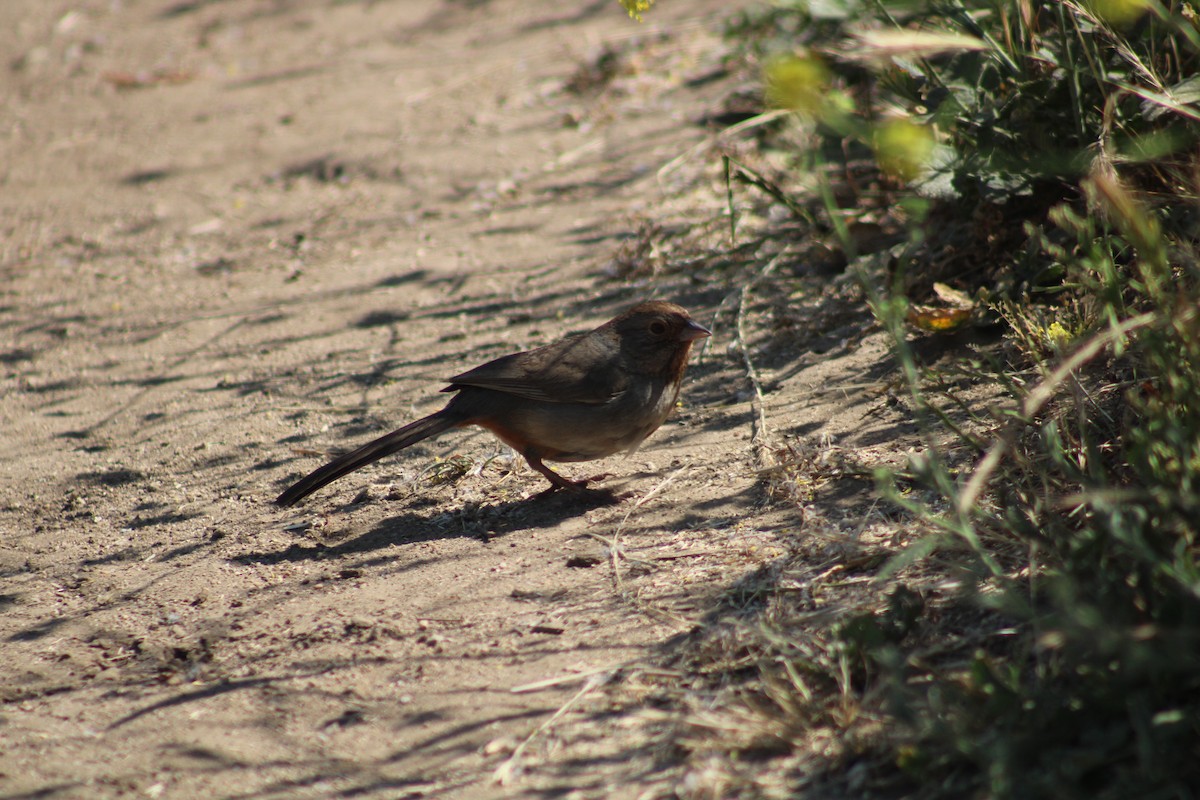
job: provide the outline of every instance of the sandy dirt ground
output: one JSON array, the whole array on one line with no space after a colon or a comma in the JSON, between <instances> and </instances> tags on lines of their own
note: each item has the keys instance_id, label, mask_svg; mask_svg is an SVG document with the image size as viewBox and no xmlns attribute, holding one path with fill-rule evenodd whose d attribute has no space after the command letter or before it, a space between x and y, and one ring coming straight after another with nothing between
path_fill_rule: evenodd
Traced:
<instances>
[{"instance_id":1,"label":"sandy dirt ground","mask_svg":"<svg viewBox=\"0 0 1200 800\"><path fill-rule=\"evenodd\" d=\"M639 751L637 730L598 681L620 666L648 662L702 622L715 597L776 558L807 524L862 529L862 498L816 497L814 506L764 501L753 437L759 420L726 314L737 291L699 269L625 275L614 261L641 221L658 217L719 220L726 201L703 121L731 90L715 2L663 3L639 26L613 2L546 3L397 0L3 0L0 20L0 796L37 798L659 796L677 792L667 754ZM570 476L605 471L624 501L606 506L567 496L539 497L544 481L484 433L454 433L337 482L295 509L275 509L269 500L324 459L439 407L444 378L482 361L592 327L646 296L679 301L716 332L694 359L678 413L633 456L563 468ZM772 432L886 455L898 424L885 400L861 389L887 359L882 337L825 333L820 353L781 345L762 320L757 323Z\"/></svg>"}]
</instances>

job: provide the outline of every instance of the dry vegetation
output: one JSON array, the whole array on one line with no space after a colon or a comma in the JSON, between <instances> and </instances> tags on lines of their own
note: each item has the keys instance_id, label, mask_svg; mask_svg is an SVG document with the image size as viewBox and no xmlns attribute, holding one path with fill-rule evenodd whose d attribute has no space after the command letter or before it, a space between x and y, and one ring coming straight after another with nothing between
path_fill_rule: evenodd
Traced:
<instances>
[{"instance_id":1,"label":"dry vegetation","mask_svg":"<svg viewBox=\"0 0 1200 800\"><path fill-rule=\"evenodd\" d=\"M1200 782L1194 767L1200 664L1190 655L1200 619L1196 596L1200 450L1199 262L1195 251L1197 106L1193 76L1200 54L1194 11L1185 3L980 3L960 7L847 5L810 16L802 7L744 14L729 34L766 67L766 97L787 109L750 116L718 136L709 157L723 157L735 248L721 248L715 227L703 241L717 264L731 264L741 288L723 304L739 334L749 313L765 323L766 342L737 339L753 406L763 499L797 513L783 558L729 588L702 625L663 656L672 673L638 684L679 780L669 791L685 796L1192 797ZM922 445L904 464L774 435L756 362L760 355L809 349L829 335L862 336L871 327L856 313L868 304L891 338L894 370L874 388L918 423ZM852 526L824 517L836 485L874 472L879 498ZM654 252L669 270L672 256L643 240L636 253ZM797 264L835 277L796 281ZM646 231L672 242L660 221Z\"/></svg>"}]
</instances>

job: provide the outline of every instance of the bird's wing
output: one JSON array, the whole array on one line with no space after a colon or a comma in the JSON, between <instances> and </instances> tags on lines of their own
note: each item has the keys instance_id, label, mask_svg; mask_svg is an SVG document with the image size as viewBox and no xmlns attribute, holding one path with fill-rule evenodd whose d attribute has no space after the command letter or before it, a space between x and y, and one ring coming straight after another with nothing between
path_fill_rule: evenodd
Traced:
<instances>
[{"instance_id":1,"label":"bird's wing","mask_svg":"<svg viewBox=\"0 0 1200 800\"><path fill-rule=\"evenodd\" d=\"M617 349L584 334L530 351L504 356L449 379L451 385L442 391L451 391L468 386L493 390L540 401L560 403L604 404L621 395L626 389L629 377L620 367Z\"/></svg>"}]
</instances>

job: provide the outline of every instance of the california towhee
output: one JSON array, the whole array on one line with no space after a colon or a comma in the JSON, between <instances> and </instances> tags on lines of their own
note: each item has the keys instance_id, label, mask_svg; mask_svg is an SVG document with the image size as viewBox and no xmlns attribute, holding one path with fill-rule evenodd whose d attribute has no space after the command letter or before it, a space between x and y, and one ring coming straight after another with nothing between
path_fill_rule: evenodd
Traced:
<instances>
[{"instance_id":1,"label":"california towhee","mask_svg":"<svg viewBox=\"0 0 1200 800\"><path fill-rule=\"evenodd\" d=\"M543 461L571 462L598 459L623 450L631 451L662 424L676 403L692 342L711 334L677 304L645 301L596 329L536 349L504 356L449 379L445 392L458 392L442 410L379 438L319 468L282 493L274 503L288 507L327 484L374 461L447 430L477 425L490 431L524 457L531 467L551 481L551 490L583 486L587 481L569 481L547 467Z\"/></svg>"}]
</instances>

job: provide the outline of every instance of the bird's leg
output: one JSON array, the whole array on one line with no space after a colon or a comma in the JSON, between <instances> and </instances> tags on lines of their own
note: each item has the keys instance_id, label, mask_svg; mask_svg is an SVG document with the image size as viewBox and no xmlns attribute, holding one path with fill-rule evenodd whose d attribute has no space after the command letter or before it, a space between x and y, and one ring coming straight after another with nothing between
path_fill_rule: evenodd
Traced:
<instances>
[{"instance_id":1,"label":"bird's leg","mask_svg":"<svg viewBox=\"0 0 1200 800\"><path fill-rule=\"evenodd\" d=\"M574 481L567 479L555 472L545 465L540 457L534 454L525 453L524 456L531 467L545 477L552 485L548 492L553 492L561 489L572 490L579 490L586 486L587 481Z\"/></svg>"},{"instance_id":2,"label":"bird's leg","mask_svg":"<svg viewBox=\"0 0 1200 800\"><path fill-rule=\"evenodd\" d=\"M551 486L539 493L537 497L545 497L561 490L567 490L578 496L585 496L592 501L604 504L612 503L622 500L626 496L617 496L607 489L588 489L588 484L610 476L607 472L599 475L577 480L570 480L565 478L547 467L537 455L526 454L525 457L530 466L547 478L551 482Z\"/></svg>"},{"instance_id":3,"label":"bird's leg","mask_svg":"<svg viewBox=\"0 0 1200 800\"><path fill-rule=\"evenodd\" d=\"M587 489L588 484L598 482L606 478L611 477L611 473L600 473L589 477L576 480L567 479L552 470L544 464L540 457L526 453L525 457L530 466L549 480L552 486L544 492L549 494L559 490L565 490L578 491Z\"/></svg>"}]
</instances>

